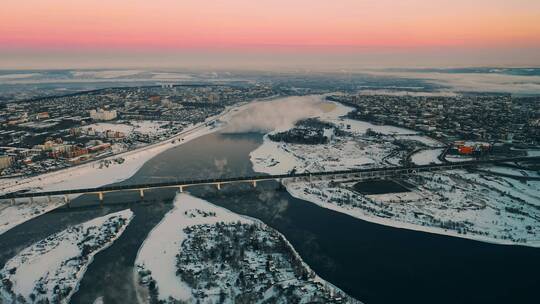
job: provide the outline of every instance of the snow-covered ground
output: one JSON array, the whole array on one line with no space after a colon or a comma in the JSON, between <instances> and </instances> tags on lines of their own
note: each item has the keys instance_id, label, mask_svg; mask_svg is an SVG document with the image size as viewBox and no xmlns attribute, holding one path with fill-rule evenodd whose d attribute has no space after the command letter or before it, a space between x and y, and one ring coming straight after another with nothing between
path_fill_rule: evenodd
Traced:
<instances>
[{"instance_id":1,"label":"snow-covered ground","mask_svg":"<svg viewBox=\"0 0 540 304\"><path fill-rule=\"evenodd\" d=\"M276 174L281 174L289 172L294 169L298 172L305 172L330 171L341 170L365 167L367 165L373 166L378 164L382 165L383 157L393 148L392 144L374 142L370 144L363 142L356 142L345 140L337 140L331 145L320 146L318 145L297 145L280 142L276 143L265 137L263 145L250 154L251 159L254 163L254 171Z\"/></svg>"},{"instance_id":2,"label":"snow-covered ground","mask_svg":"<svg viewBox=\"0 0 540 304\"><path fill-rule=\"evenodd\" d=\"M177 270L178 259L184 256L193 268L194 275L213 267L215 260L198 261L195 254L186 256L181 250L189 243L194 241L192 232L202 228L206 232L202 235L210 236L218 228L242 228L243 223L251 227L259 232L270 231L275 235L279 235L294 254L295 258L300 259L284 237L257 220L241 216L202 200L186 194L178 194L174 201L174 207L152 231L139 250L136 260L138 281L149 288L148 294L156 300L161 300L165 303L171 303L175 300L193 302L204 293L208 303L219 300L221 292L225 303L234 303L236 297L241 295L242 287L236 287L235 282L244 276L239 272L249 273L260 270L249 283L255 285L251 291L260 293L264 297L253 302L260 302L274 296L272 303L284 303L284 299L275 291L281 286L288 286L304 295L307 301L311 295L325 292L332 295L343 294L337 288L325 282L311 271L307 265L301 262L301 266L308 273L313 273L313 277L308 281L288 275L294 270L286 268L280 270L287 279L282 282L274 282L268 286L256 284L260 279L261 283L268 274L265 270L265 264L266 258L264 253L251 251L247 248L234 248L234 250L242 250L245 257L242 261L236 261L241 265L238 271L231 271L231 265L220 265L221 270L211 271L213 275L218 275L221 279L208 282L184 282ZM222 245L221 240L226 241L223 235L217 242L201 243L197 241L197 246L201 246L209 251ZM343 295L344 299L350 302L355 301ZM272 245L270 234L266 240ZM275 254L274 259L279 259L279 253ZM191 288L198 284L198 289Z\"/></svg>"},{"instance_id":3,"label":"snow-covered ground","mask_svg":"<svg viewBox=\"0 0 540 304\"><path fill-rule=\"evenodd\" d=\"M393 126L383 125L376 125L369 122L362 121L345 118L339 118L334 114L338 114L344 111L348 112L353 109L339 104L336 111L333 111L322 117L321 118L326 121L339 123L340 122L346 125L350 125L351 129L352 130L357 133L365 133L369 129L377 133L385 135L403 136L406 135L417 135L418 132L411 130ZM424 140L428 140L426 137Z\"/></svg>"},{"instance_id":4,"label":"snow-covered ground","mask_svg":"<svg viewBox=\"0 0 540 304\"><path fill-rule=\"evenodd\" d=\"M445 159L450 162L461 162L470 161L474 160L474 158L470 156L460 155L446 155Z\"/></svg>"},{"instance_id":5,"label":"snow-covered ground","mask_svg":"<svg viewBox=\"0 0 540 304\"><path fill-rule=\"evenodd\" d=\"M298 172L311 171L322 171L341 170L374 166L389 166L385 160L393 159L389 162L396 166L400 158L404 157L406 153L395 153L401 149L392 142L397 139L405 139L423 144L427 143L437 145L437 141L417 134L417 132L397 127L372 124L368 122L354 120L342 117L353 109L335 102L335 107L331 110L317 116L320 120L331 123L341 130L347 133L347 135L333 137L327 145L320 145L293 144L281 142L274 142L265 136L262 145L251 153L250 157L255 171L273 174L281 174L286 173L294 169ZM372 131L376 135L367 135L368 130Z\"/></svg>"},{"instance_id":6,"label":"snow-covered ground","mask_svg":"<svg viewBox=\"0 0 540 304\"><path fill-rule=\"evenodd\" d=\"M442 163L438 158L438 156L442 153L444 149L425 149L427 150L422 150L416 153L411 156L411 160L414 164L419 165L438 164Z\"/></svg>"},{"instance_id":7,"label":"snow-covered ground","mask_svg":"<svg viewBox=\"0 0 540 304\"><path fill-rule=\"evenodd\" d=\"M522 170L515 168L511 167L497 166L488 166L490 167L481 168L485 171L492 172L505 175L529 177L538 178L540 178L540 172L538 171Z\"/></svg>"},{"instance_id":8,"label":"snow-covered ground","mask_svg":"<svg viewBox=\"0 0 540 304\"><path fill-rule=\"evenodd\" d=\"M78 285L86 270L96 254L108 247L121 235L133 217L133 213L128 209L115 213L109 214L69 228L36 243L25 249L8 261L0 272L0 303L68 303L71 297L78 290Z\"/></svg>"},{"instance_id":9,"label":"snow-covered ground","mask_svg":"<svg viewBox=\"0 0 540 304\"><path fill-rule=\"evenodd\" d=\"M221 114L207 119L206 122L190 127L168 140L123 153L101 160L88 163L73 167L32 177L4 179L0 180L0 194L24 190L35 191L49 191L65 189L88 188L97 187L122 181L131 177L149 160L168 149L181 145L199 137L222 129L233 115L245 108L246 104L229 108ZM33 205L27 200L18 200L13 207L8 201L0 201L0 235L19 224L38 216L63 204L63 200L59 198L53 198L53 203L49 204L47 198L36 198ZM205 124L210 121L218 122L211 126ZM123 159L122 163L113 160Z\"/></svg>"},{"instance_id":10,"label":"snow-covered ground","mask_svg":"<svg viewBox=\"0 0 540 304\"><path fill-rule=\"evenodd\" d=\"M88 129L90 128L98 132L105 132L109 130L114 131L121 132L128 136L133 133L136 132L143 134L152 135L160 135L166 133L167 129L161 128L162 126L171 123L167 121L163 121L133 120L126 123L107 123L101 122L88 125L81 127L84 129Z\"/></svg>"},{"instance_id":11,"label":"snow-covered ground","mask_svg":"<svg viewBox=\"0 0 540 304\"><path fill-rule=\"evenodd\" d=\"M510 179L463 171L449 171L442 173L424 173L419 176L405 180L416 187L411 192L374 195L365 196L351 189L355 182L333 185L326 181L286 183L287 190L295 197L312 202L324 207L375 223L396 227L460 237L501 244L519 244L536 247L540 247L540 182L534 181L523 183Z\"/></svg>"},{"instance_id":12,"label":"snow-covered ground","mask_svg":"<svg viewBox=\"0 0 540 304\"><path fill-rule=\"evenodd\" d=\"M354 183L331 183L327 181L299 182L286 182L287 190L294 196L358 218L385 225L448 235L504 244L520 244L540 247L540 196L538 192L540 181L519 182L515 180L482 173L473 173L462 171L450 171L436 174L427 173L405 181L412 186L411 192L373 195L365 196L351 189ZM328 144L308 145L274 142L266 136L261 146L250 154L254 170L270 174L284 174L294 169L298 172L311 171L326 171L360 167L381 166L397 163L393 140L407 138L435 148L424 149L412 155L412 162L419 164L440 163L437 157L443 150L438 142L405 129L378 125L341 118L348 108L337 104L336 110L325 114L321 119L333 123L351 135L333 138ZM449 156L448 161L463 161L471 159ZM368 128L380 135L366 135ZM524 175L516 169L515 175ZM527 175L534 176L534 172L528 171Z\"/></svg>"},{"instance_id":13,"label":"snow-covered ground","mask_svg":"<svg viewBox=\"0 0 540 304\"><path fill-rule=\"evenodd\" d=\"M36 216L54 209L64 204L64 201L58 198L51 198L51 203L46 199L35 199L33 203L20 201L13 205L5 202L0 203L0 235L12 228Z\"/></svg>"}]
</instances>

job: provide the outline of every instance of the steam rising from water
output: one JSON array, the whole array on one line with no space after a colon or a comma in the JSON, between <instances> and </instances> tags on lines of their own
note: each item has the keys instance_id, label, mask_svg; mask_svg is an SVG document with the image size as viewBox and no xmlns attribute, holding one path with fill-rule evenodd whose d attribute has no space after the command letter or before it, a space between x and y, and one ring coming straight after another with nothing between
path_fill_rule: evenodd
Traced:
<instances>
[{"instance_id":1,"label":"steam rising from water","mask_svg":"<svg viewBox=\"0 0 540 304\"><path fill-rule=\"evenodd\" d=\"M270 101L266 101L256 102L250 105L244 110L234 115L222 133L235 133L256 132L267 133L275 130L280 131L289 129L298 121L306 118L320 116L323 112L322 106L324 102L321 96L296 96Z\"/></svg>"}]
</instances>

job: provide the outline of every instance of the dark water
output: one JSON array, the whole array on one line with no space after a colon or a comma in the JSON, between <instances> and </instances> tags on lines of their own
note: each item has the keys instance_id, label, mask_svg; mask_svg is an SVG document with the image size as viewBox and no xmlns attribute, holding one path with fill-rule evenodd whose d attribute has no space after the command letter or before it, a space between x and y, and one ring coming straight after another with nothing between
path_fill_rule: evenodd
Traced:
<instances>
[{"instance_id":1,"label":"dark water","mask_svg":"<svg viewBox=\"0 0 540 304\"><path fill-rule=\"evenodd\" d=\"M238 213L258 218L283 233L305 260L320 276L338 286L352 296L367 303L539 303L538 289L540 285L540 250L526 247L496 245L449 237L382 226L353 218L292 197L275 182L259 183L255 189L247 185L224 187L222 192L210 187L190 188L191 193ZM130 207L136 216L122 236L109 248L96 255L81 283L80 289L72 299L72 303L92 303L98 296L103 296L106 303L131 303L136 301L132 278L133 266L137 251L146 236L172 206L173 191L156 191L147 193L142 203L135 194L107 195L105 208L85 207L96 203L95 197L82 197L74 202L71 210L61 209L48 213L15 228L0 237L0 264L4 263L19 250L31 243L68 226L100 215ZM253 173L248 154L262 142L259 134L233 135L211 134L165 152L146 163L136 175L123 183L144 182L156 182L161 179L227 176Z\"/></svg>"},{"instance_id":2,"label":"dark water","mask_svg":"<svg viewBox=\"0 0 540 304\"><path fill-rule=\"evenodd\" d=\"M406 183L406 182L402 181L399 183L393 180L368 180L366 181L362 181L358 182L353 186L354 190L361 193L365 195L379 194L396 193L409 192L410 190L406 187L413 188L413 186Z\"/></svg>"}]
</instances>

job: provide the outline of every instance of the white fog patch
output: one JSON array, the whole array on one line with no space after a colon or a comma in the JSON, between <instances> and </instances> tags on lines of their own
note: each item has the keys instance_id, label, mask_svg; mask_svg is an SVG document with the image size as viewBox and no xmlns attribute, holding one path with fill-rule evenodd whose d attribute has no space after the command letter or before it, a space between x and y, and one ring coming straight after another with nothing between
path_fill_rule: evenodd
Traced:
<instances>
[{"instance_id":1,"label":"white fog patch","mask_svg":"<svg viewBox=\"0 0 540 304\"><path fill-rule=\"evenodd\" d=\"M42 74L38 73L18 73L16 74L8 74L0 75L0 80L11 80L29 78L39 76Z\"/></svg>"},{"instance_id":2,"label":"white fog patch","mask_svg":"<svg viewBox=\"0 0 540 304\"><path fill-rule=\"evenodd\" d=\"M227 158L222 158L224 159L214 159L214 164L217 170L220 174L223 174L227 165L228 165L228 161Z\"/></svg>"},{"instance_id":3,"label":"white fog patch","mask_svg":"<svg viewBox=\"0 0 540 304\"><path fill-rule=\"evenodd\" d=\"M296 96L277 100L256 102L247 106L245 110L237 113L233 116L230 122L223 132L228 133L261 132L265 133L279 130L286 130L292 128L297 121L307 118L318 116L324 113L322 106L324 97L320 96Z\"/></svg>"},{"instance_id":4,"label":"white fog patch","mask_svg":"<svg viewBox=\"0 0 540 304\"><path fill-rule=\"evenodd\" d=\"M358 93L361 95L375 95L398 96L404 96L427 97L440 97L438 96L447 97L455 97L460 95L456 93L448 91L424 92L420 92L400 90L377 89L371 90L362 90Z\"/></svg>"},{"instance_id":5,"label":"white fog patch","mask_svg":"<svg viewBox=\"0 0 540 304\"><path fill-rule=\"evenodd\" d=\"M152 77L150 78L161 80L180 80L193 79L194 77L188 74L178 73L169 73L163 72L161 73L152 73Z\"/></svg>"},{"instance_id":6,"label":"white fog patch","mask_svg":"<svg viewBox=\"0 0 540 304\"><path fill-rule=\"evenodd\" d=\"M449 87L457 91L482 92L513 93L514 94L540 94L540 76L530 76L514 75L498 74L476 73L448 73L426 72L399 72L378 71L368 73L379 76L388 76L415 79L423 79L429 82L440 85Z\"/></svg>"},{"instance_id":7,"label":"white fog patch","mask_svg":"<svg viewBox=\"0 0 540 304\"><path fill-rule=\"evenodd\" d=\"M73 77L78 78L87 78L106 79L124 77L135 75L142 73L144 71L138 70L102 70L98 71L72 71L71 73Z\"/></svg>"}]
</instances>

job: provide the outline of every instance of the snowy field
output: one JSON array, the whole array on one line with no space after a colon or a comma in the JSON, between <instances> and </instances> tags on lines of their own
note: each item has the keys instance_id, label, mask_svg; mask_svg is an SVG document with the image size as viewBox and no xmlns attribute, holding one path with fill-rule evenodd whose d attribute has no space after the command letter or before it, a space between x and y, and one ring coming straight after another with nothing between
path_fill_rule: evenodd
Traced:
<instances>
[{"instance_id":1,"label":"snowy field","mask_svg":"<svg viewBox=\"0 0 540 304\"><path fill-rule=\"evenodd\" d=\"M87 129L91 128L98 132L105 132L109 130L114 131L122 132L127 136L135 132L148 135L160 135L166 133L167 129L161 128L163 126L170 123L167 121L162 121L134 120L123 123L103 123L101 122L83 126L82 129Z\"/></svg>"},{"instance_id":2,"label":"snowy field","mask_svg":"<svg viewBox=\"0 0 540 304\"><path fill-rule=\"evenodd\" d=\"M64 201L58 198L54 198L49 202L45 199L35 199L33 204L28 201L24 202L20 201L13 205L10 203L4 202L0 203L0 235L12 228L38 215L45 213L63 205Z\"/></svg>"},{"instance_id":3,"label":"snowy field","mask_svg":"<svg viewBox=\"0 0 540 304\"><path fill-rule=\"evenodd\" d=\"M471 161L475 160L473 157L461 155L446 155L445 159L450 162L460 162Z\"/></svg>"},{"instance_id":4,"label":"snowy field","mask_svg":"<svg viewBox=\"0 0 540 304\"><path fill-rule=\"evenodd\" d=\"M540 181L531 181L524 183L511 179L461 171L448 171L443 173L424 173L417 177L405 180L416 187L410 192L363 196L352 189L353 183L344 183L337 186L324 181L287 183L286 187L291 194L298 198L316 203L317 205L350 215L357 218L384 225L453 236L500 244L517 244L536 247L540 247Z\"/></svg>"},{"instance_id":5,"label":"snowy field","mask_svg":"<svg viewBox=\"0 0 540 304\"><path fill-rule=\"evenodd\" d=\"M293 144L281 142L274 142L265 136L262 145L251 153L250 157L255 171L273 174L282 174L287 173L294 169L298 172L342 170L357 168L364 168L378 166L398 165L400 159L405 157L405 153L392 142L396 139L401 139L405 138L411 141L415 141L423 145L438 145L437 141L420 135L413 131L397 127L372 124L368 122L342 118L353 109L335 102L335 107L330 111L315 116L321 120L330 123L348 134L343 136L336 136L330 140L329 144L318 145ZM372 130L376 135L366 135L367 130Z\"/></svg>"},{"instance_id":6,"label":"snowy field","mask_svg":"<svg viewBox=\"0 0 540 304\"><path fill-rule=\"evenodd\" d=\"M516 176L531 177L536 178L540 178L540 172L538 171L522 170L515 168L511 167L497 166L491 166L483 168L482 168L484 171L507 175Z\"/></svg>"},{"instance_id":7,"label":"snowy field","mask_svg":"<svg viewBox=\"0 0 540 304\"><path fill-rule=\"evenodd\" d=\"M482 173L472 173L461 171L449 171L433 175L427 173L406 181L413 186L411 192L374 195L365 196L351 189L354 183L331 184L324 181L286 183L287 190L294 196L361 219L385 225L503 244L520 244L530 246L540 246L540 204L539 181L520 182L515 180ZM412 161L417 164L441 163L436 157L443 151L439 142L406 129L378 125L341 118L347 111L347 107L337 105L336 109L320 117L325 121L332 122L351 135L335 138L327 144L315 145L305 145L271 141L266 135L262 145L250 154L254 171L272 174L283 174L291 171L304 172L324 171L375 166L397 165L400 155L392 141L396 139L408 139L424 144L424 149L412 155ZM535 176L536 172L513 170L515 175ZM448 156L449 161L465 161L471 158ZM368 136L366 132L368 128L380 134L376 136ZM513 169L503 169L507 173Z\"/></svg>"},{"instance_id":8,"label":"snowy field","mask_svg":"<svg viewBox=\"0 0 540 304\"><path fill-rule=\"evenodd\" d=\"M210 303L218 300L220 294L214 290L225 289L228 294L225 298L224 303L233 303L240 290L236 288L225 284L230 281L234 283L239 274L228 271L219 271L220 280L213 282L217 287L208 288L208 290L193 290L187 282L183 281L177 273L177 260L182 253L181 249L184 244L190 241L191 235L186 233L186 228L196 229L201 227L209 233L218 225L227 225L254 224L265 229L271 229L259 221L238 215L228 210L216 206L205 201L186 194L178 194L174 201L174 207L152 231L141 247L136 258L137 273L140 283L144 285L154 284L158 293L155 300L161 300L165 303L172 303L176 300L190 302L195 302L194 297L203 292L211 297L206 300ZM308 283L294 277L289 277L285 283L294 287L304 287L303 291L306 299L310 298L308 293L316 291L310 290L309 286L318 286L322 289L332 289L332 294L343 293L336 288L316 276ZM243 268L246 273L253 267L259 267L262 263L264 271L264 263L260 262L261 257L246 249ZM254 288L270 298L273 294L264 290L273 290L275 286L270 285L261 290L262 286ZM191 263L197 265L203 262L205 269L213 261L197 261L195 255L190 255ZM210 249L221 244L198 244ZM312 272L306 264L302 263L306 271ZM299 260L299 255L287 244ZM274 282L276 286L284 282ZM261 302L265 299L260 299L257 303ZM283 303L282 299L276 302ZM256 277L262 279L262 275Z\"/></svg>"},{"instance_id":9,"label":"snowy field","mask_svg":"<svg viewBox=\"0 0 540 304\"><path fill-rule=\"evenodd\" d=\"M441 155L444 149L425 149L427 150L422 150L412 155L411 158L412 163L419 165L440 164L442 163L438 158L439 155Z\"/></svg>"},{"instance_id":10,"label":"snowy field","mask_svg":"<svg viewBox=\"0 0 540 304\"><path fill-rule=\"evenodd\" d=\"M77 291L79 283L83 276L88 266L92 262L94 255L110 246L123 232L133 217L133 213L129 209L115 213L109 214L69 228L38 242L23 250L9 261L0 272L0 303L68 303L72 295Z\"/></svg>"},{"instance_id":11,"label":"snowy field","mask_svg":"<svg viewBox=\"0 0 540 304\"><path fill-rule=\"evenodd\" d=\"M330 145L321 146L317 145L306 145L279 143L272 141L265 136L262 146L257 149L250 154L250 158L254 164L254 170L258 172L263 172L273 174L282 174L287 173L294 169L298 172L309 172L341 170L359 168L383 164L383 157L394 147L390 144L380 143L375 142L371 144L355 142L347 140L336 140Z\"/></svg>"}]
</instances>

